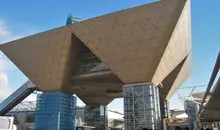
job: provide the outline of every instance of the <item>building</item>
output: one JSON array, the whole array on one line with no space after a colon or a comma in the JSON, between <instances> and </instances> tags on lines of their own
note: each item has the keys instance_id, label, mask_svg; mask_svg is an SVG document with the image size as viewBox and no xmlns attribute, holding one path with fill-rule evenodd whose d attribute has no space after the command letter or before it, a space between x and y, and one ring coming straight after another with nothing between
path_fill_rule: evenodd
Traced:
<instances>
[{"instance_id":1,"label":"building","mask_svg":"<svg viewBox=\"0 0 220 130\"><path fill-rule=\"evenodd\" d=\"M17 130L16 126L14 124L14 118L13 117L1 116L0 117L0 130Z\"/></svg>"},{"instance_id":2,"label":"building","mask_svg":"<svg viewBox=\"0 0 220 130\"><path fill-rule=\"evenodd\" d=\"M125 129L132 129L139 130L143 128L157 129L161 127L161 120L166 117L163 107L165 102L173 95L178 87L186 80L190 73L191 33L190 0L163 0L156 2L112 13L82 21L57 28L7 43L0 46L0 48L29 79L35 87L31 89L27 87L18 95L12 94L13 99L10 97L0 105L0 115L4 114L29 93L32 89L38 89L47 95L57 93L70 95L75 94L87 105L87 115L92 115L95 107L100 113L93 118L106 119L103 115L107 109L106 107L114 98L124 97ZM96 124L96 126L104 126L95 129L106 129L106 121L102 122L93 122L89 118L85 124ZM66 119L54 114L59 122L64 122ZM65 106L69 106L72 102L66 102ZM65 100L72 100L67 95ZM72 122L68 125L73 128ZM61 109L57 108L57 114ZM60 104L59 99L56 104ZM39 114L44 113L39 110ZM27 82L26 86L30 86Z\"/></svg>"}]
</instances>

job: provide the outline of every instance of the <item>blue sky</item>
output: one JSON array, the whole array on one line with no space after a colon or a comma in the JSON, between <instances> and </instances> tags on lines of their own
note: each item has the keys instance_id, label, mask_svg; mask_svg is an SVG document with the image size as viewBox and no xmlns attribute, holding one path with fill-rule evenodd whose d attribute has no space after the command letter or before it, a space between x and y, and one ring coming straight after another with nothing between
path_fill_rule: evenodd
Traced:
<instances>
[{"instance_id":1,"label":"blue sky","mask_svg":"<svg viewBox=\"0 0 220 130\"><path fill-rule=\"evenodd\" d=\"M92 0L45 0L24 0L20 1L10 0L2 0L0 6L0 43L8 41L29 35L47 30L64 25L68 14L85 19L120 10L151 2L156 0ZM194 60L193 67L193 72L189 79L185 82L183 86L193 86L207 84L219 50L220 50L220 16L219 18L220 10L219 6L220 4L220 0L192 0L192 27L193 59ZM4 85L4 89L0 88L0 96L3 89L9 93L17 88L28 79L0 52L0 87ZM123 109L123 104L122 99L117 99L110 104L110 108L122 111ZM182 108L182 106L178 99L177 93L170 100L171 108ZM181 95L186 95L190 90L188 89L180 90ZM203 86L200 91L205 90Z\"/></svg>"}]
</instances>

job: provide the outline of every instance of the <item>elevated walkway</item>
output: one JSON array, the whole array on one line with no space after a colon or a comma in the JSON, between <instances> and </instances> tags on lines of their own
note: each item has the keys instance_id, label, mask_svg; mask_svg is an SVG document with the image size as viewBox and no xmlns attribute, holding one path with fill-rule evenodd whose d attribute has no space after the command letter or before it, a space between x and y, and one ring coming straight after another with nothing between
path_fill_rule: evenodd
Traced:
<instances>
[{"instance_id":1,"label":"elevated walkway","mask_svg":"<svg viewBox=\"0 0 220 130\"><path fill-rule=\"evenodd\" d=\"M4 116L6 114L18 104L28 96L34 91L36 90L36 86L30 81L28 81L24 84L13 93L0 104L0 116Z\"/></svg>"},{"instance_id":2,"label":"elevated walkway","mask_svg":"<svg viewBox=\"0 0 220 130\"><path fill-rule=\"evenodd\" d=\"M201 121L219 121L220 119L220 105L219 101L220 95L219 97L220 85L220 78L219 74L220 70L220 52L219 52L214 68L208 84L208 86L205 93L203 97L202 104L201 102L200 108L198 112L199 118L200 116ZM214 83L216 79L216 83L214 87L212 89L212 87Z\"/></svg>"}]
</instances>

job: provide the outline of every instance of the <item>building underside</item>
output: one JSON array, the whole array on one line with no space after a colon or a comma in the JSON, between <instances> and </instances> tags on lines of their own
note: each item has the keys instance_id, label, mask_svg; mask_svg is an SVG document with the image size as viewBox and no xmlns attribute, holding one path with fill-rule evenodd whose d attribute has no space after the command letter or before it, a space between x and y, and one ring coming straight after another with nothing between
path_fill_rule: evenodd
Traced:
<instances>
[{"instance_id":1,"label":"building underside","mask_svg":"<svg viewBox=\"0 0 220 130\"><path fill-rule=\"evenodd\" d=\"M190 74L191 33L190 0L163 0L160 1L128 9L97 17L54 29L17 40L1 45L0 48L17 67L35 84L37 88L45 93L52 93L57 91L61 91L70 94L76 94L86 105L107 105L115 98L123 97L123 87L131 84L150 83L160 88L160 100L168 100L182 84Z\"/></svg>"}]
</instances>

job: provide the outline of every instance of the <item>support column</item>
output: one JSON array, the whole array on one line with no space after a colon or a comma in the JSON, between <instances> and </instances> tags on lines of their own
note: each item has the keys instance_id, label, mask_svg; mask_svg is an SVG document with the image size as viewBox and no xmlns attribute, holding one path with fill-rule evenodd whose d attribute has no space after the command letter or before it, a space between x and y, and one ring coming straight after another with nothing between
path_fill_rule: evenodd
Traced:
<instances>
[{"instance_id":1,"label":"support column","mask_svg":"<svg viewBox=\"0 0 220 130\"><path fill-rule=\"evenodd\" d=\"M108 114L107 114L108 112L107 107L102 105L87 105L85 108L85 125L90 126L96 127L95 128L95 130L108 130Z\"/></svg>"},{"instance_id":2,"label":"support column","mask_svg":"<svg viewBox=\"0 0 220 130\"><path fill-rule=\"evenodd\" d=\"M161 118L165 118L163 119L169 118L169 102L166 100L160 100L160 106L161 114Z\"/></svg>"},{"instance_id":3,"label":"support column","mask_svg":"<svg viewBox=\"0 0 220 130\"><path fill-rule=\"evenodd\" d=\"M136 84L130 84L123 86L124 106L124 112L125 130L141 130L144 128L155 130L160 128L160 118L159 95L158 88L152 83L140 83Z\"/></svg>"},{"instance_id":4,"label":"support column","mask_svg":"<svg viewBox=\"0 0 220 130\"><path fill-rule=\"evenodd\" d=\"M164 127L165 125L163 120L168 118L169 116L169 105L167 100L160 100L160 104L161 118L161 129L164 130Z\"/></svg>"},{"instance_id":5,"label":"support column","mask_svg":"<svg viewBox=\"0 0 220 130\"><path fill-rule=\"evenodd\" d=\"M191 128L189 129L194 129L194 123L196 122L198 109L198 104L197 104L194 102L189 100L185 100L187 101L184 101L184 105L186 108L185 107L186 111L186 112L188 116L188 126Z\"/></svg>"},{"instance_id":6,"label":"support column","mask_svg":"<svg viewBox=\"0 0 220 130\"><path fill-rule=\"evenodd\" d=\"M35 115L34 130L76 130L75 125L76 105L76 97L62 92L50 92L52 93L47 93L39 94L37 97L36 111Z\"/></svg>"},{"instance_id":7,"label":"support column","mask_svg":"<svg viewBox=\"0 0 220 130\"><path fill-rule=\"evenodd\" d=\"M169 102L166 100L165 99L165 104L166 108L165 106L166 114L166 118L169 118L170 114Z\"/></svg>"}]
</instances>

